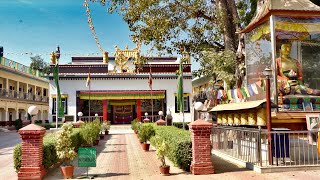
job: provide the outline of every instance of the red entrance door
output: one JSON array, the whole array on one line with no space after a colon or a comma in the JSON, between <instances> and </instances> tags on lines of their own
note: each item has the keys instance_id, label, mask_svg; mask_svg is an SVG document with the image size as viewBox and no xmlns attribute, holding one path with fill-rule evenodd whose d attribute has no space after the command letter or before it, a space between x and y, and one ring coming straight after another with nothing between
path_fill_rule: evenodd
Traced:
<instances>
[{"instance_id":1,"label":"red entrance door","mask_svg":"<svg viewBox=\"0 0 320 180\"><path fill-rule=\"evenodd\" d=\"M129 124L132 120L133 116L132 116L133 114L132 109L132 105L127 105L123 106L114 106L113 119L113 123L116 124Z\"/></svg>"}]
</instances>

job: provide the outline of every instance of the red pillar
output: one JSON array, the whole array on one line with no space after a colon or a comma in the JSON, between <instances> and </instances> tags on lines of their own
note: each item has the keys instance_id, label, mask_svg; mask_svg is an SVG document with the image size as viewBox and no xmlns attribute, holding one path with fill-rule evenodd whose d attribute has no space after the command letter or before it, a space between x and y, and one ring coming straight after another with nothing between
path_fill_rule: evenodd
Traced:
<instances>
[{"instance_id":1,"label":"red pillar","mask_svg":"<svg viewBox=\"0 0 320 180\"><path fill-rule=\"evenodd\" d=\"M45 174L45 170L42 164L43 156L43 137L46 131L43 127L33 124L31 124L19 130L19 133L22 139L22 148L21 146L22 151L21 160L21 167L18 173L18 179L42 179Z\"/></svg>"},{"instance_id":2,"label":"red pillar","mask_svg":"<svg viewBox=\"0 0 320 180\"><path fill-rule=\"evenodd\" d=\"M108 101L106 100L102 100L103 106L103 121L107 121L108 106Z\"/></svg>"},{"instance_id":3,"label":"red pillar","mask_svg":"<svg viewBox=\"0 0 320 180\"><path fill-rule=\"evenodd\" d=\"M141 121L141 100L139 99L137 99L137 115L138 121Z\"/></svg>"},{"instance_id":4,"label":"red pillar","mask_svg":"<svg viewBox=\"0 0 320 180\"><path fill-rule=\"evenodd\" d=\"M190 169L192 173L192 174L197 175L208 174L212 174L214 173L214 169L211 158L211 145L210 138L211 130L213 126L212 123L207 122L203 120L200 119L190 123L189 128L191 132L192 148L192 160Z\"/></svg>"}]
</instances>

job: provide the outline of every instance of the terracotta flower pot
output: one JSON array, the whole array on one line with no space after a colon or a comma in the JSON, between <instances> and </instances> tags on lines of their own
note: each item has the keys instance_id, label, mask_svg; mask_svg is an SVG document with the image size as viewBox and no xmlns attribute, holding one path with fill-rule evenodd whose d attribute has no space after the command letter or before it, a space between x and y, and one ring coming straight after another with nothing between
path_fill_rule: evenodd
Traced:
<instances>
[{"instance_id":1,"label":"terracotta flower pot","mask_svg":"<svg viewBox=\"0 0 320 180\"><path fill-rule=\"evenodd\" d=\"M96 139L94 142L94 144L95 146L99 144L99 139Z\"/></svg>"},{"instance_id":2,"label":"terracotta flower pot","mask_svg":"<svg viewBox=\"0 0 320 180\"><path fill-rule=\"evenodd\" d=\"M100 134L100 139L104 139L104 135L102 134Z\"/></svg>"},{"instance_id":3,"label":"terracotta flower pot","mask_svg":"<svg viewBox=\"0 0 320 180\"><path fill-rule=\"evenodd\" d=\"M74 166L60 166L60 169L62 174L65 179L68 179L73 177L74 170Z\"/></svg>"},{"instance_id":4,"label":"terracotta flower pot","mask_svg":"<svg viewBox=\"0 0 320 180\"><path fill-rule=\"evenodd\" d=\"M170 166L166 165L168 166L161 166L159 167L160 171L161 174L166 175L170 175Z\"/></svg>"},{"instance_id":5,"label":"terracotta flower pot","mask_svg":"<svg viewBox=\"0 0 320 180\"><path fill-rule=\"evenodd\" d=\"M143 150L145 151L149 151L150 144L142 143L141 145Z\"/></svg>"}]
</instances>

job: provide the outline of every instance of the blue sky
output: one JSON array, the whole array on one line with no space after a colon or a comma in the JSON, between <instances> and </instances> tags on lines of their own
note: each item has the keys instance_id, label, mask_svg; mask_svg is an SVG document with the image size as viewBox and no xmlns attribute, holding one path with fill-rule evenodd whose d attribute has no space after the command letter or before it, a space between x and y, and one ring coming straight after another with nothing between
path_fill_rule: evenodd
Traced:
<instances>
[{"instance_id":1,"label":"blue sky","mask_svg":"<svg viewBox=\"0 0 320 180\"><path fill-rule=\"evenodd\" d=\"M30 65L30 52L33 52L32 56L39 54L45 61L49 62L49 55L51 51L55 51L57 44L61 49L61 53L60 64L71 62L71 56L85 56L99 53L99 56L102 56L91 33L91 31L87 22L86 10L83 6L83 0L1 0L0 5L0 46L4 46L4 56L18 62L26 65ZM90 7L93 21L98 37L103 48L110 53L114 52L114 45L117 45L120 49L125 48L127 43L130 49L135 47L129 36L131 34L126 23L122 19L118 14L107 14L106 8L97 3L90 3ZM147 51L147 47L142 47L142 54Z\"/></svg>"}]
</instances>

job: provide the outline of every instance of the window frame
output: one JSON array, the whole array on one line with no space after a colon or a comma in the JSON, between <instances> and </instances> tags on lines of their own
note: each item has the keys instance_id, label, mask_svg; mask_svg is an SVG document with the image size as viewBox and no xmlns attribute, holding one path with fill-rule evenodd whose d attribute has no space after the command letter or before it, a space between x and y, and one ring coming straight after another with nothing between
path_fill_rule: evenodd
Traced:
<instances>
[{"instance_id":1,"label":"window frame","mask_svg":"<svg viewBox=\"0 0 320 180\"><path fill-rule=\"evenodd\" d=\"M189 95L185 96L185 95L183 96L184 100L183 101L184 105L183 109L184 107L184 112L186 113L190 113L190 97ZM177 96L175 96L175 113L179 113L178 107ZM187 103L187 106L185 106L186 104L184 103Z\"/></svg>"},{"instance_id":2,"label":"window frame","mask_svg":"<svg viewBox=\"0 0 320 180\"><path fill-rule=\"evenodd\" d=\"M68 103L68 98L61 98L61 100L64 106L64 114L68 114L68 107L67 109L68 105L67 107ZM56 115L56 98L52 98L52 115Z\"/></svg>"}]
</instances>

